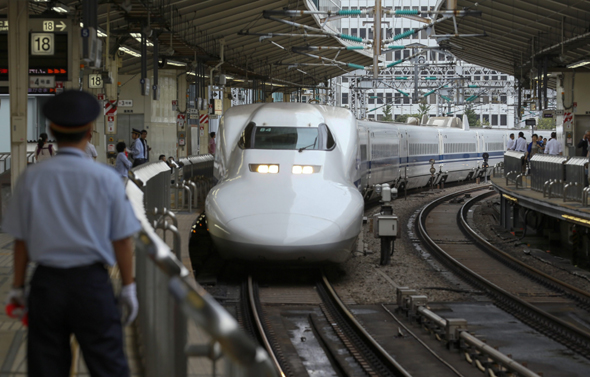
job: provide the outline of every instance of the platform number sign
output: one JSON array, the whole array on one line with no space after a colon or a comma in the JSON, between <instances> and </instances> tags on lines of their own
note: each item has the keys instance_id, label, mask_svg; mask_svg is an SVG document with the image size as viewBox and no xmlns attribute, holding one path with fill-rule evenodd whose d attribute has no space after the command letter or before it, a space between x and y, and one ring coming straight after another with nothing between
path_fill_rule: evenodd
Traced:
<instances>
[{"instance_id":1,"label":"platform number sign","mask_svg":"<svg viewBox=\"0 0 590 377\"><path fill-rule=\"evenodd\" d=\"M43 31L46 32L53 32L54 30L54 21L48 20L44 20L43 23Z\"/></svg>"},{"instance_id":2,"label":"platform number sign","mask_svg":"<svg viewBox=\"0 0 590 377\"><path fill-rule=\"evenodd\" d=\"M55 45L54 34L50 33L31 33L31 55L54 55Z\"/></svg>"},{"instance_id":3,"label":"platform number sign","mask_svg":"<svg viewBox=\"0 0 590 377\"><path fill-rule=\"evenodd\" d=\"M89 80L88 87L91 89L98 89L103 88L103 83L104 83L101 75L99 74L90 74L89 76Z\"/></svg>"}]
</instances>

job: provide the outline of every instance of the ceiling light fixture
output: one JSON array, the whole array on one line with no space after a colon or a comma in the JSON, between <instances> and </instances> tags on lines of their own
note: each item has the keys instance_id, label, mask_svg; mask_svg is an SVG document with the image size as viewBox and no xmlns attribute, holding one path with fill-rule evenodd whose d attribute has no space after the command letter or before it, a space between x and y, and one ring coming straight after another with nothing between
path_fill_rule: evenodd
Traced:
<instances>
[{"instance_id":1,"label":"ceiling light fixture","mask_svg":"<svg viewBox=\"0 0 590 377\"><path fill-rule=\"evenodd\" d=\"M186 66L187 64L183 62L180 62L168 60L167 63L168 65L177 66Z\"/></svg>"},{"instance_id":2,"label":"ceiling light fixture","mask_svg":"<svg viewBox=\"0 0 590 377\"><path fill-rule=\"evenodd\" d=\"M130 33L130 35L140 43L141 43L141 33ZM152 47L153 46L153 42L152 44L146 37L146 44L148 47Z\"/></svg>"},{"instance_id":3,"label":"ceiling light fixture","mask_svg":"<svg viewBox=\"0 0 590 377\"><path fill-rule=\"evenodd\" d=\"M567 65L567 68L577 68L586 65L590 64L590 59L587 58Z\"/></svg>"},{"instance_id":4,"label":"ceiling light fixture","mask_svg":"<svg viewBox=\"0 0 590 377\"><path fill-rule=\"evenodd\" d=\"M57 5L52 7L52 10L59 13L67 13L69 12L69 8L63 5Z\"/></svg>"},{"instance_id":5,"label":"ceiling light fixture","mask_svg":"<svg viewBox=\"0 0 590 377\"><path fill-rule=\"evenodd\" d=\"M141 54L133 50L123 46L122 46L118 48L120 49L119 50L130 55L134 57L141 57Z\"/></svg>"}]
</instances>

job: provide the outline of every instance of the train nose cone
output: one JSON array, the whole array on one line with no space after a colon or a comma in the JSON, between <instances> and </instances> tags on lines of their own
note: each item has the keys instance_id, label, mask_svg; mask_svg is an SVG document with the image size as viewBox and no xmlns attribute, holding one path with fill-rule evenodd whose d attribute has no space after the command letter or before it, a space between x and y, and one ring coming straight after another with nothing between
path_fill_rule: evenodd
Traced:
<instances>
[{"instance_id":1,"label":"train nose cone","mask_svg":"<svg viewBox=\"0 0 590 377\"><path fill-rule=\"evenodd\" d=\"M311 216L295 214L258 214L232 219L228 224L233 236L237 237L245 243L270 246L291 246L293 247L311 245L318 245L329 243L333 240L341 238L341 229L337 224L329 220Z\"/></svg>"}]
</instances>

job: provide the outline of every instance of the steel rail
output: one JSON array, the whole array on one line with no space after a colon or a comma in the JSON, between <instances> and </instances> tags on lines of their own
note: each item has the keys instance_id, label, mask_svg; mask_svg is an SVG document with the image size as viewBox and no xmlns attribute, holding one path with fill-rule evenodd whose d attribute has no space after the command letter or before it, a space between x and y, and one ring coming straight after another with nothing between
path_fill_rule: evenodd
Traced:
<instances>
[{"instance_id":1,"label":"steel rail","mask_svg":"<svg viewBox=\"0 0 590 377\"><path fill-rule=\"evenodd\" d=\"M465 203L460 210L460 225L464 233L480 245L483 250L491 256L520 273L522 273L540 283L564 294L568 297L578 302L583 309L590 310L590 293L576 287L551 276L515 258L489 242L469 225L466 219L466 213L476 202L484 199L484 197L491 196L497 192L491 192L474 198Z\"/></svg>"},{"instance_id":2,"label":"steel rail","mask_svg":"<svg viewBox=\"0 0 590 377\"><path fill-rule=\"evenodd\" d=\"M428 234L425 227L427 215L437 206L454 197L482 189L469 189L442 197L432 202L424 207L417 218L417 226L419 235L434 253L433 254L438 260L449 268L457 275L473 286L487 294L497 306L512 314L526 324L552 338L586 358L590 358L590 333L585 332L515 296L471 270L444 251ZM457 221L459 221L460 211L457 215Z\"/></svg>"},{"instance_id":3,"label":"steel rail","mask_svg":"<svg viewBox=\"0 0 590 377\"><path fill-rule=\"evenodd\" d=\"M257 304L258 301L257 296L254 291L254 285L253 280L251 274L248 277L248 295L250 303L250 308L252 312L256 327L258 331L258 335L262 341L265 348L277 370L280 376L284 377L286 376L282 369L280 364L276 356L269 340L261 320L261 317L258 311Z\"/></svg>"},{"instance_id":4,"label":"steel rail","mask_svg":"<svg viewBox=\"0 0 590 377\"><path fill-rule=\"evenodd\" d=\"M330 302L326 302L327 305L333 304L340 315L344 317L346 324L350 326L354 332L361 340L364 344L367 347L389 372L396 376L411 377L411 376L396 360L391 357L388 352L383 349L363 327L356 319L350 310L346 306L339 297L323 272L322 273L321 281L322 285L317 285L324 287ZM326 299L319 289L317 290L324 303ZM383 374L378 372L376 373Z\"/></svg>"}]
</instances>

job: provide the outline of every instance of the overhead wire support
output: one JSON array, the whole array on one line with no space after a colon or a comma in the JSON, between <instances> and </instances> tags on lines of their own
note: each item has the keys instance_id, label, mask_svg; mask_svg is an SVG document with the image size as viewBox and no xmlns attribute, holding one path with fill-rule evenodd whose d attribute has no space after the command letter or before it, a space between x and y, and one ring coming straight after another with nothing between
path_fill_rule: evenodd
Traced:
<instances>
[{"instance_id":1,"label":"overhead wire support","mask_svg":"<svg viewBox=\"0 0 590 377\"><path fill-rule=\"evenodd\" d=\"M265 15L264 17L270 20L283 23L298 28L315 32L326 34L330 36L352 41L360 43L372 44L372 40L365 39L341 33L337 33L313 27L295 22L272 17L269 15Z\"/></svg>"},{"instance_id":2,"label":"overhead wire support","mask_svg":"<svg viewBox=\"0 0 590 377\"><path fill-rule=\"evenodd\" d=\"M300 49L296 47L292 47L292 52L307 56L311 58L318 59L332 63L357 69L363 70L367 69L364 66L352 63L347 63L336 60L304 52Z\"/></svg>"},{"instance_id":3,"label":"overhead wire support","mask_svg":"<svg viewBox=\"0 0 590 377\"><path fill-rule=\"evenodd\" d=\"M292 37L315 38L328 38L332 35L322 34L312 34L290 33L255 33L247 31L240 31L237 35L246 36L259 36L267 38L278 37Z\"/></svg>"}]
</instances>

